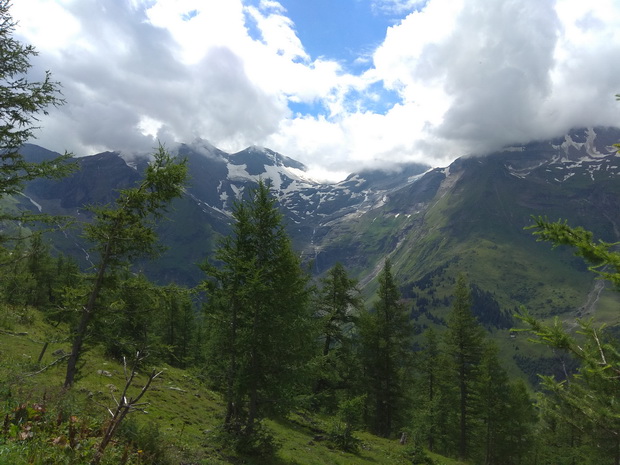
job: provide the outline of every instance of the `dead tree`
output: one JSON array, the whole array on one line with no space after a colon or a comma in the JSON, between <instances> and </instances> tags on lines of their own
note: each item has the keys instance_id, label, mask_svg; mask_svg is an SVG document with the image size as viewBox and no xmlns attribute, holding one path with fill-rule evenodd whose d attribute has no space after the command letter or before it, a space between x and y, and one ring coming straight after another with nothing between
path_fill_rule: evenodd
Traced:
<instances>
[{"instance_id":1,"label":"dead tree","mask_svg":"<svg viewBox=\"0 0 620 465\"><path fill-rule=\"evenodd\" d=\"M102 458L106 449L115 433L127 414L134 410L144 411L142 407L148 405L148 402L139 402L140 400L148 390L153 380L162 373L162 371L156 372L154 369L149 376L147 381L139 393L136 397L128 397L128 391L135 377L137 368L139 364L144 359L138 351L130 373L128 373L126 360L123 356L124 371L126 383L120 398L116 399L113 394L111 394L116 406L114 410L107 408L112 417L108 424L102 440L97 450L93 459L91 460L90 465L98 465Z\"/></svg>"}]
</instances>

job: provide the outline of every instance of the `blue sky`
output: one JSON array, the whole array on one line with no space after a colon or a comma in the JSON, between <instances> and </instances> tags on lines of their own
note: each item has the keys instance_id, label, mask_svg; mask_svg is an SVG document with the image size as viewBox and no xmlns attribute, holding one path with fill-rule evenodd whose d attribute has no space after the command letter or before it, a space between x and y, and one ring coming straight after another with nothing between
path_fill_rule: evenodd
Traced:
<instances>
[{"instance_id":1,"label":"blue sky","mask_svg":"<svg viewBox=\"0 0 620 465\"><path fill-rule=\"evenodd\" d=\"M267 147L307 164L311 176L339 180L355 169L412 161L443 167L458 156L487 153L507 145L558 136L576 126L619 125L620 105L613 96L620 91L620 2L614 0L380 0L68 0L21 0L13 2L11 13L19 22L17 38L36 47L40 54L33 62L31 78L42 77L48 68L62 85L66 104L41 119L36 142L50 149L84 155L114 149L128 154L150 152L157 139L171 146L201 138L230 153L252 144Z\"/></svg>"},{"instance_id":2,"label":"blue sky","mask_svg":"<svg viewBox=\"0 0 620 465\"><path fill-rule=\"evenodd\" d=\"M372 11L371 2L354 0L287 0L279 2L287 9L287 15L294 23L297 34L309 55L316 57L323 56L343 62L346 67L355 70L359 70L359 66L355 66L356 61L365 56L370 56L375 48L380 45L385 37L387 28L393 20L392 16Z\"/></svg>"}]
</instances>

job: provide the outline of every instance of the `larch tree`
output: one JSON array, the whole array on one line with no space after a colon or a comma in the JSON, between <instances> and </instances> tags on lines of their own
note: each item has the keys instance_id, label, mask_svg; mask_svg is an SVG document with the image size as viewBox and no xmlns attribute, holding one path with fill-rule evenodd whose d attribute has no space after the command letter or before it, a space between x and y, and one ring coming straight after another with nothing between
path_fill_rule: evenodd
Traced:
<instances>
[{"instance_id":1,"label":"larch tree","mask_svg":"<svg viewBox=\"0 0 620 465\"><path fill-rule=\"evenodd\" d=\"M577 373L562 382L548 376L542 377L546 395L540 405L543 416L570 428L569 442L581 442L581 463L610 463L620 465L620 408L616 398L620 385L620 349L617 339L605 329L605 325L597 325L591 320L576 319L577 335L568 331L558 318L551 323L543 323L526 312L521 317L537 342L571 354L579 363ZM531 228L539 240L551 242L554 247L568 246L574 249L575 254L590 264L590 270L613 285L616 290L620 290L620 253L617 249L617 244L594 239L594 234L582 227L571 227L564 221L551 222L539 216Z\"/></svg>"},{"instance_id":2,"label":"larch tree","mask_svg":"<svg viewBox=\"0 0 620 465\"><path fill-rule=\"evenodd\" d=\"M160 344L166 351L167 362L171 365L184 368L191 364L193 358L192 347L196 345L197 316L192 301L191 290L179 286L175 284L169 284L161 290L161 305L163 310L158 319L158 331L160 335Z\"/></svg>"},{"instance_id":3,"label":"larch tree","mask_svg":"<svg viewBox=\"0 0 620 465\"><path fill-rule=\"evenodd\" d=\"M93 280L88 289L77 326L72 331L72 348L69 356L64 384L65 389L73 385L78 368L78 363L91 321L99 308L99 298L108 275L125 267L138 258L155 256L161 251L155 230L155 223L163 214L173 199L181 196L187 173L186 161L174 158L160 145L148 167L141 183L136 187L121 190L114 205L95 206L91 208L94 215L94 221L86 225L84 235L93 245L92 251L97 257Z\"/></svg>"},{"instance_id":4,"label":"larch tree","mask_svg":"<svg viewBox=\"0 0 620 465\"><path fill-rule=\"evenodd\" d=\"M458 396L457 414L458 420L458 455L461 460L467 459L470 455L470 447L475 426L477 386L480 364L483 354L484 330L472 313L470 292L465 276L460 274L455 287L453 305L447 320L448 328L445 334L445 341L446 353L451 363L454 374Z\"/></svg>"},{"instance_id":5,"label":"larch tree","mask_svg":"<svg viewBox=\"0 0 620 465\"><path fill-rule=\"evenodd\" d=\"M387 437L394 433L398 427L403 426L407 401L408 387L407 376L411 362L411 356L413 329L408 313L400 300L400 293L392 272L390 259L386 259L383 269L379 276L379 288L377 294L377 299L372 312L365 313L360 322L360 334L362 357L362 364L367 385L367 418L372 431L381 436Z\"/></svg>"},{"instance_id":6,"label":"larch tree","mask_svg":"<svg viewBox=\"0 0 620 465\"><path fill-rule=\"evenodd\" d=\"M444 434L443 430L446 406L449 401L446 394L445 367L437 333L432 327L426 330L424 334L423 349L416 354L416 358L413 407L414 428L415 440L420 443L425 443L429 451L433 452L437 450L441 443L441 438Z\"/></svg>"},{"instance_id":7,"label":"larch tree","mask_svg":"<svg viewBox=\"0 0 620 465\"><path fill-rule=\"evenodd\" d=\"M33 137L37 127L36 125L41 114L46 114L50 107L58 106L64 103L60 93L60 84L52 80L51 73L47 71L42 81L31 81L26 77L32 66L30 60L38 54L32 45L24 45L13 37L16 24L10 14L11 0L0 0L0 197L21 193L25 182L38 178L59 178L69 173L73 167L65 162L70 155L39 163L26 161L20 151L21 147ZM12 214L5 211L0 214L0 219L32 219L28 214Z\"/></svg>"},{"instance_id":8,"label":"larch tree","mask_svg":"<svg viewBox=\"0 0 620 465\"><path fill-rule=\"evenodd\" d=\"M483 352L479 367L476 390L477 396L475 418L478 424L476 435L470 437L468 453L472 460L483 465L514 465L525 463L534 448L533 431L538 418L525 384L521 379L511 380L501 363L498 354L498 349L494 342L486 340L483 345Z\"/></svg>"},{"instance_id":9,"label":"larch tree","mask_svg":"<svg viewBox=\"0 0 620 465\"><path fill-rule=\"evenodd\" d=\"M342 264L338 263L328 271L326 276L322 279L316 303L316 309L319 320L320 344L321 344L320 367L318 378L315 384L315 394L322 399L323 407L333 408L337 402L337 392L345 392L345 397L352 394L354 379L358 373L357 357L354 348L354 336L356 332L357 322L363 308L363 304L356 280L350 278Z\"/></svg>"},{"instance_id":10,"label":"larch tree","mask_svg":"<svg viewBox=\"0 0 620 465\"><path fill-rule=\"evenodd\" d=\"M223 392L226 405L224 428L231 435L237 449L251 453L266 444L260 444L261 420L273 413L285 411L292 406L296 397L307 381L305 374L307 363L313 355L316 338L309 303L308 278L301 268L299 259L293 250L282 219L268 185L261 180L243 201L236 202L233 209L234 224L231 235L222 241L216 253L217 264L205 264L203 268L207 276L205 287L208 299L205 310L208 335L207 350L207 369L216 388Z\"/></svg>"}]
</instances>

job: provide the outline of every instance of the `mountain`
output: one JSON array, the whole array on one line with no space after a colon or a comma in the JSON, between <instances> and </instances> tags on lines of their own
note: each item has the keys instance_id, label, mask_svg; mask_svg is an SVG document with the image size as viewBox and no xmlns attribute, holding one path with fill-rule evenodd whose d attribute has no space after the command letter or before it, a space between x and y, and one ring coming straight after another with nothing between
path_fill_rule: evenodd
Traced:
<instances>
[{"instance_id":1,"label":"mountain","mask_svg":"<svg viewBox=\"0 0 620 465\"><path fill-rule=\"evenodd\" d=\"M217 238L229 231L233 203L241 197L245 189L256 184L260 177L269 182L279 202L295 246L306 255L314 254L314 241L329 229L329 225L351 215L370 210L380 204L386 193L407 184L430 168L423 165L409 165L394 172L368 171L350 176L345 181L334 184L320 183L309 178L303 164L265 148L250 147L238 153L228 154L200 139L191 144L183 144L178 149L178 155L187 159L190 177L184 198L174 201L168 215L170 221L161 222L160 233L163 243L170 249L154 262L140 265L146 272L160 282L174 281L194 286L201 278L197 264L205 260L216 246ZM116 191L136 184L148 160L147 156L128 158L117 152L107 152L96 155L76 158L79 169L72 175L59 181L37 180L30 183L25 190L30 207L54 214L71 216L88 222L90 216L85 207L90 204L105 204L114 200ZM84 265L88 265L87 245L79 238L79 229L57 233L53 243L61 250L77 256ZM50 158L58 155L34 145L25 145L21 153L29 160Z\"/></svg>"},{"instance_id":2,"label":"mountain","mask_svg":"<svg viewBox=\"0 0 620 465\"><path fill-rule=\"evenodd\" d=\"M549 244L536 242L527 228L532 224L532 216L547 216L550 220L565 219L573 226L581 225L595 232L595 237L611 242L620 240L620 159L613 144L620 139L620 130L599 128L574 131L560 139L517 146L484 157L459 159L446 168L432 170L415 182L388 194L384 205L352 220L335 225L323 239L318 257L324 267L329 267L334 260L340 260L350 268L364 270L359 276L363 284L370 284L378 269L379 257L390 256L396 273L401 279L403 295L410 299L423 324L435 323L447 313L455 277L463 271L479 290L473 301L484 322L496 327L509 327L512 323L507 316L522 306L541 316L566 313L586 316L598 308L602 316L616 323L617 319L603 311L618 303L615 294L604 291L602 285L570 251L552 248Z\"/></svg>"},{"instance_id":3,"label":"mountain","mask_svg":"<svg viewBox=\"0 0 620 465\"><path fill-rule=\"evenodd\" d=\"M161 237L169 249L158 261L138 265L159 282L173 281L193 285L200 281L201 273L196 265L209 257L222 234L228 233L233 202L260 177L271 182L295 246L318 276L340 260L361 283L367 296L371 296L376 275L384 258L390 256L404 296L411 301L420 325L439 323L447 311L455 275L465 271L474 285L475 304L488 327L505 328L513 323L509 314L522 305L543 316L567 312L589 314L597 307L601 312L615 303L612 293L606 293L585 266L568 251L554 250L547 244L536 242L527 228L534 214L562 220L594 230L596 236L611 242L620 240L620 160L612 144L620 140L620 130L612 128L577 129L561 138L515 146L481 157L460 158L447 167L434 169L421 165L402 165L390 171L377 170L354 173L341 183L325 184L310 179L303 164L265 148L252 147L230 155L201 140L179 146L178 154L188 159L190 178L184 198L176 201L168 215L171 221L161 223ZM31 208L88 220L85 204L111 202L116 190L137 182L146 157L130 158L111 152L76 159L81 169L66 179L56 182L39 180L28 185L25 193ZM65 251L72 251L87 264L86 245L80 241L78 230L57 234L55 245ZM29 144L23 152L27 158L51 156L51 152Z\"/></svg>"}]
</instances>

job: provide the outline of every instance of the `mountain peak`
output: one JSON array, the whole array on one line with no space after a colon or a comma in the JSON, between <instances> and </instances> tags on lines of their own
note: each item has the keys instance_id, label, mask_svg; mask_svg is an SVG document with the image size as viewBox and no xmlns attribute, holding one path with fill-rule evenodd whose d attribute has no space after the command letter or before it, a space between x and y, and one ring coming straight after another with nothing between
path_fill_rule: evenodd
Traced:
<instances>
[{"instance_id":1,"label":"mountain peak","mask_svg":"<svg viewBox=\"0 0 620 465\"><path fill-rule=\"evenodd\" d=\"M290 168L304 172L307 172L307 167L302 163L267 148L256 146L251 146L241 151L233 154L229 157L233 164L246 164L248 167L248 172L252 171L259 175L262 172L260 167L270 166L277 167Z\"/></svg>"}]
</instances>

